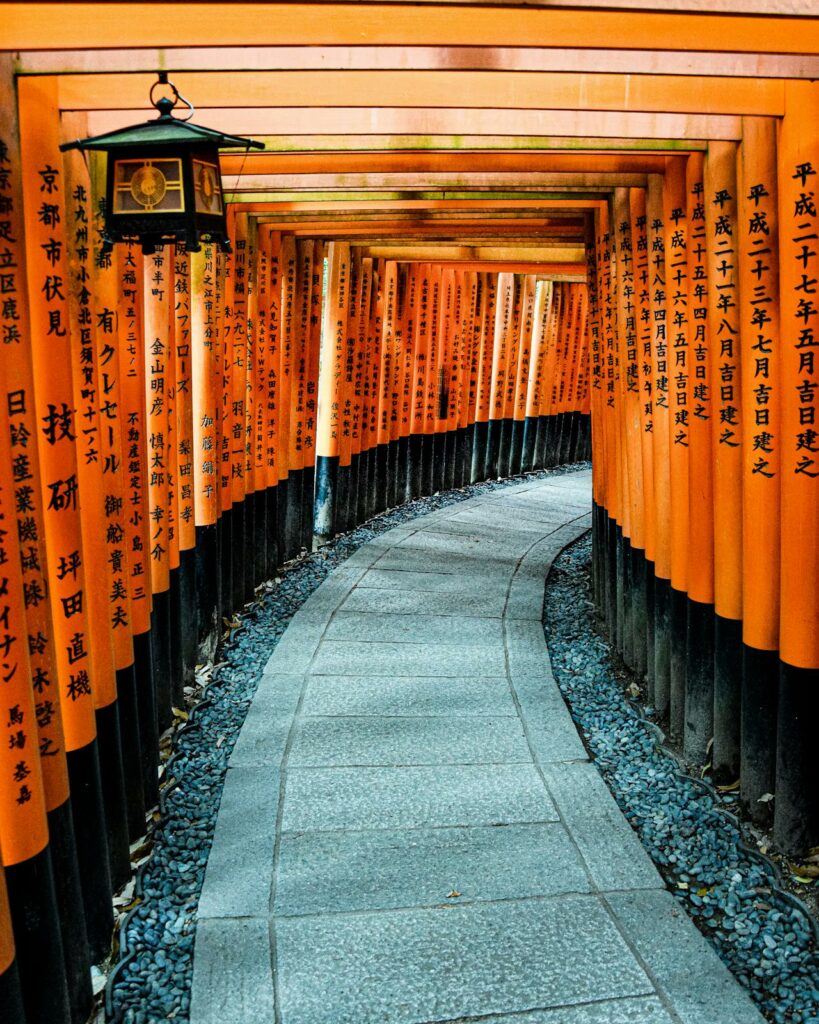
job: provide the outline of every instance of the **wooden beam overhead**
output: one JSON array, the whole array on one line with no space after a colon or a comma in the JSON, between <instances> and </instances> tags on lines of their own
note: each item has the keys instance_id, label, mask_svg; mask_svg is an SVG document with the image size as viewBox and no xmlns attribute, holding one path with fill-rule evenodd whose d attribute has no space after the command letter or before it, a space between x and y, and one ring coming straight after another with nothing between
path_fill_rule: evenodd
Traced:
<instances>
[{"instance_id":1,"label":"wooden beam overhead","mask_svg":"<svg viewBox=\"0 0 819 1024\"><path fill-rule=\"evenodd\" d=\"M819 56L811 54L780 54L658 50L581 48L545 49L528 46L514 47L455 46L428 47L414 46L264 46L214 47L123 50L25 51L19 55L18 72L24 74L62 74L153 71L161 67L177 72L190 71L343 70L486 70L556 72L585 72L664 75L781 78L819 78Z\"/></svg>"},{"instance_id":2,"label":"wooden beam overhead","mask_svg":"<svg viewBox=\"0 0 819 1024\"><path fill-rule=\"evenodd\" d=\"M405 151L375 151L367 153L281 153L221 154L222 173L226 175L244 173L249 175L334 173L339 174L378 172L382 173L499 172L601 173L634 174L664 173L666 154L618 153L614 154L582 153L550 153L506 151L487 152L462 149L447 152Z\"/></svg>"},{"instance_id":3,"label":"wooden beam overhead","mask_svg":"<svg viewBox=\"0 0 819 1024\"><path fill-rule=\"evenodd\" d=\"M780 80L747 78L693 79L683 76L626 75L616 74L439 70L420 73L411 71L322 71L184 72L174 75L174 85L198 108L229 106L237 108L311 107L474 108L553 110L583 110L780 116L784 111L784 86ZM59 77L59 107L64 110L129 109L145 104L152 80L148 75L80 74Z\"/></svg>"},{"instance_id":4,"label":"wooden beam overhead","mask_svg":"<svg viewBox=\"0 0 819 1024\"><path fill-rule=\"evenodd\" d=\"M494 191L513 189L553 189L563 191L609 190L618 187L645 187L646 174L610 173L574 173L481 171L440 172L424 171L408 173L389 172L321 174L256 174L249 167L232 182L225 182L225 187L233 192L290 190L295 191L378 190L424 190L440 189L449 190L490 189Z\"/></svg>"},{"instance_id":5,"label":"wooden beam overhead","mask_svg":"<svg viewBox=\"0 0 819 1024\"><path fill-rule=\"evenodd\" d=\"M617 111L569 110L468 109L336 107L331 109L282 107L238 109L221 107L205 108L197 107L197 121L214 129L253 136L278 135L296 139L300 136L331 135L343 140L351 149L356 147L354 136L480 136L501 137L546 136L580 140L590 137L639 140L644 144L656 139L737 141L741 138L741 117L733 115L639 113ZM131 110L88 112L88 130L92 135L146 119L145 105Z\"/></svg>"},{"instance_id":6,"label":"wooden beam overhead","mask_svg":"<svg viewBox=\"0 0 819 1024\"><path fill-rule=\"evenodd\" d=\"M361 247L363 255L400 261L405 260L437 262L443 260L469 260L475 262L536 262L546 264L564 263L582 265L585 255L583 247L560 250L549 246L502 246L480 245L473 246L436 244L423 245L415 244L406 245L398 244L375 245L371 243Z\"/></svg>"},{"instance_id":7,"label":"wooden beam overhead","mask_svg":"<svg viewBox=\"0 0 819 1024\"><path fill-rule=\"evenodd\" d=\"M819 52L819 20L811 17L765 17L724 14L613 10L472 4L296 3L85 3L60 3L57 24L53 3L8 3L3 5L4 47L11 50L39 50L165 47L291 45L318 46L326 45L539 46L550 48L599 48L719 52L728 47L734 52L799 54Z\"/></svg>"}]
</instances>

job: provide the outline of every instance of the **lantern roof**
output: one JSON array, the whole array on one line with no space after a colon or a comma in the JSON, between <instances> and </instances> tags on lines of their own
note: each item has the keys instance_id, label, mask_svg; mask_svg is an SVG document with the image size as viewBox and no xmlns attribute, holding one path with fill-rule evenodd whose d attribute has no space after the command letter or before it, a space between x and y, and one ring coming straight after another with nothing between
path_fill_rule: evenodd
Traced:
<instances>
[{"instance_id":1,"label":"lantern roof","mask_svg":"<svg viewBox=\"0 0 819 1024\"><path fill-rule=\"evenodd\" d=\"M159 100L156 105L161 114L157 118L99 135L73 141L60 146L61 150L77 149L106 151L143 146L160 146L177 147L181 145L214 145L219 148L265 149L264 143L254 140L228 134L173 117L171 111L173 104L168 100Z\"/></svg>"}]
</instances>

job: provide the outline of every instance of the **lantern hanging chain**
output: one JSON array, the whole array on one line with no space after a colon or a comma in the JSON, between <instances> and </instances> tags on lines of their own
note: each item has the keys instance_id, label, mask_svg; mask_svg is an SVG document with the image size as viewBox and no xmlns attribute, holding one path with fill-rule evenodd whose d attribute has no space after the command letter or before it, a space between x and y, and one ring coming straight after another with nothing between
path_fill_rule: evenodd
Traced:
<instances>
[{"instance_id":1,"label":"lantern hanging chain","mask_svg":"<svg viewBox=\"0 0 819 1024\"><path fill-rule=\"evenodd\" d=\"M173 94L173 107L180 101L185 104L189 111L187 116L176 119L185 122L189 121L194 115L195 109L192 103L180 93L176 86L168 79L168 72L164 71L157 71L157 81L153 83L149 93L149 102L159 110L158 103L154 98L154 93L158 85L167 85L171 90Z\"/></svg>"}]
</instances>

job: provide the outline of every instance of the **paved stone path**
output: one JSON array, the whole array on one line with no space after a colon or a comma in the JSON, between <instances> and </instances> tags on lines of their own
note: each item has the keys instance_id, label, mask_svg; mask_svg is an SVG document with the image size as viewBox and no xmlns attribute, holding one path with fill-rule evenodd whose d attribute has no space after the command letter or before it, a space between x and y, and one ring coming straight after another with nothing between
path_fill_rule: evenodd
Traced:
<instances>
[{"instance_id":1,"label":"paved stone path","mask_svg":"<svg viewBox=\"0 0 819 1024\"><path fill-rule=\"evenodd\" d=\"M327 579L296 614L271 658L232 756L199 909L191 1024L410 1024L480 1020L487 1024L759 1024L763 1020L667 890L590 762L551 674L541 623L544 578L555 555L590 526L590 473L583 472L519 485L440 510L382 535L359 550Z\"/></svg>"}]
</instances>

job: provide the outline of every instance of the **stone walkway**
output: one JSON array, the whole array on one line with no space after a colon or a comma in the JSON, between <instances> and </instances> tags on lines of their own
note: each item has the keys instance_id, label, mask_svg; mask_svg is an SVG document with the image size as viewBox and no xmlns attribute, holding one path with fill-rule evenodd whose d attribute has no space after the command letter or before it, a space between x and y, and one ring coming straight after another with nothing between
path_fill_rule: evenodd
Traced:
<instances>
[{"instance_id":1,"label":"stone walkway","mask_svg":"<svg viewBox=\"0 0 819 1024\"><path fill-rule=\"evenodd\" d=\"M390 531L360 549L322 584L293 619L268 664L230 763L199 910L191 1024L410 1024L472 1020L496 1024L762 1024L760 1015L670 895L590 762L551 674L541 623L545 574L556 554L590 526L590 473L583 472L519 485L456 504Z\"/></svg>"}]
</instances>

